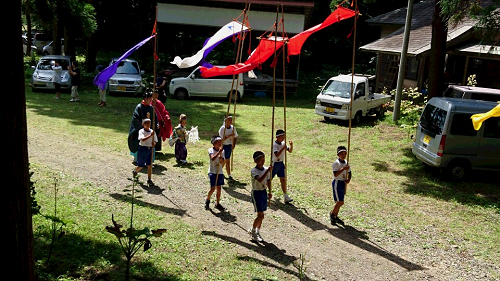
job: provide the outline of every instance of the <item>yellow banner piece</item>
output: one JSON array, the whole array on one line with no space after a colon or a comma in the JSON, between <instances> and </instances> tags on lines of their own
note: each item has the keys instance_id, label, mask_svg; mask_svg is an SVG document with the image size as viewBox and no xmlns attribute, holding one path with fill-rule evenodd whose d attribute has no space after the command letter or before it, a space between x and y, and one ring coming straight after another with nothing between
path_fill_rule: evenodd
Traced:
<instances>
[{"instance_id":1,"label":"yellow banner piece","mask_svg":"<svg viewBox=\"0 0 500 281\"><path fill-rule=\"evenodd\" d=\"M489 111L485 113L475 114L471 116L473 126L476 131L480 129L483 122L487 119L491 117L500 117L500 104L498 105Z\"/></svg>"}]
</instances>

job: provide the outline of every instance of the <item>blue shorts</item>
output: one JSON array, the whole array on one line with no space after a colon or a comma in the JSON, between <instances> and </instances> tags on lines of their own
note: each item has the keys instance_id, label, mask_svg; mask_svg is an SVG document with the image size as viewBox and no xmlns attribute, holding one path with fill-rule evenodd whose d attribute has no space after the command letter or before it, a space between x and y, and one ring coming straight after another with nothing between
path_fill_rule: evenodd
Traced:
<instances>
[{"instance_id":1,"label":"blue shorts","mask_svg":"<svg viewBox=\"0 0 500 281\"><path fill-rule=\"evenodd\" d=\"M223 145L224 154L224 158L226 159L230 159L232 151L232 145Z\"/></svg>"},{"instance_id":2,"label":"blue shorts","mask_svg":"<svg viewBox=\"0 0 500 281\"><path fill-rule=\"evenodd\" d=\"M208 175L210 180L210 187L219 186L225 185L224 184L224 176L223 174L219 174L217 178L217 174L213 173L209 173ZM216 183L216 179L217 181L217 186Z\"/></svg>"},{"instance_id":3,"label":"blue shorts","mask_svg":"<svg viewBox=\"0 0 500 281\"><path fill-rule=\"evenodd\" d=\"M333 198L335 202L344 201L345 191L345 181L339 180L333 180L332 183Z\"/></svg>"},{"instance_id":4,"label":"blue shorts","mask_svg":"<svg viewBox=\"0 0 500 281\"><path fill-rule=\"evenodd\" d=\"M252 190L251 194L252 198L252 202L254 206L254 211L257 212L263 212L267 210L268 199L267 192L266 190Z\"/></svg>"},{"instance_id":5,"label":"blue shorts","mask_svg":"<svg viewBox=\"0 0 500 281\"><path fill-rule=\"evenodd\" d=\"M146 146L139 146L137 153L137 166L139 167L143 167L151 165L152 155L151 154L153 149L150 148Z\"/></svg>"},{"instance_id":6,"label":"blue shorts","mask_svg":"<svg viewBox=\"0 0 500 281\"><path fill-rule=\"evenodd\" d=\"M284 177L285 177L285 166L283 162L275 162L274 164L273 162L272 177L273 179L275 175L279 175L277 176L281 178Z\"/></svg>"}]
</instances>

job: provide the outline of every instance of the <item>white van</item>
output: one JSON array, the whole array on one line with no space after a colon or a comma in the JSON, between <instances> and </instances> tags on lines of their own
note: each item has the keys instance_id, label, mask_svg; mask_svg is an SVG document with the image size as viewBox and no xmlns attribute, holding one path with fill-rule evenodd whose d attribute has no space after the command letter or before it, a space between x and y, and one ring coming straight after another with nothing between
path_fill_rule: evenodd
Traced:
<instances>
[{"instance_id":1,"label":"white van","mask_svg":"<svg viewBox=\"0 0 500 281\"><path fill-rule=\"evenodd\" d=\"M500 171L500 117L493 117L485 120L478 132L473 128L471 116L478 113L487 113L499 103L488 101L441 97L434 97L429 100L422 113L417 129L412 151L415 156L424 163L432 167L443 169L446 175L453 179L463 179L470 170L489 170Z\"/></svg>"},{"instance_id":2,"label":"white van","mask_svg":"<svg viewBox=\"0 0 500 281\"><path fill-rule=\"evenodd\" d=\"M490 101L500 101L500 90L498 89L479 87L464 86L456 85L449 85L444 94L445 97L450 97L466 99L470 99Z\"/></svg>"},{"instance_id":3,"label":"white van","mask_svg":"<svg viewBox=\"0 0 500 281\"><path fill-rule=\"evenodd\" d=\"M234 86L233 83L233 76L218 76L207 78L202 78L198 67L186 77L173 78L170 82L169 89L169 93L178 99L185 99L196 96L222 98L229 99L232 88L235 92L232 93L233 99L237 96L238 100L242 98L244 90L243 75L239 73L239 79L237 75L234 80ZM225 66L220 66L218 67L222 68Z\"/></svg>"}]
</instances>

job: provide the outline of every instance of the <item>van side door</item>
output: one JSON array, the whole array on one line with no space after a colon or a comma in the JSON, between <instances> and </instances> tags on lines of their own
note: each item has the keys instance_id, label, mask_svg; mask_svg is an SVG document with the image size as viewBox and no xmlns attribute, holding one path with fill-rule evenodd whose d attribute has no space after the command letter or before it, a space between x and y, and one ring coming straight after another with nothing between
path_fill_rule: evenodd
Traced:
<instances>
[{"instance_id":1,"label":"van side door","mask_svg":"<svg viewBox=\"0 0 500 281\"><path fill-rule=\"evenodd\" d=\"M483 133L478 148L478 152L477 156L478 160L478 166L485 169L500 169L500 117L491 117L483 122Z\"/></svg>"}]
</instances>

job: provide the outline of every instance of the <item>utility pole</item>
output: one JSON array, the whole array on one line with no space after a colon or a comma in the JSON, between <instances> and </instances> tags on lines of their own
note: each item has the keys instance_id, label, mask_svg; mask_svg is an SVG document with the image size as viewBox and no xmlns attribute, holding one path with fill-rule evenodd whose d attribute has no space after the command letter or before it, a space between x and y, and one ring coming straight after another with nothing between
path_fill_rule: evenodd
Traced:
<instances>
[{"instance_id":1,"label":"utility pole","mask_svg":"<svg viewBox=\"0 0 500 281\"><path fill-rule=\"evenodd\" d=\"M400 116L400 110L402 90L404 81L404 77L406 68L406 62L408 46L409 39L411 27L412 15L413 4L414 0L408 0L408 3L406 19L404 33L403 45L402 47L399 68L396 93L394 105L393 120L394 122L398 120Z\"/></svg>"}]
</instances>

